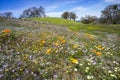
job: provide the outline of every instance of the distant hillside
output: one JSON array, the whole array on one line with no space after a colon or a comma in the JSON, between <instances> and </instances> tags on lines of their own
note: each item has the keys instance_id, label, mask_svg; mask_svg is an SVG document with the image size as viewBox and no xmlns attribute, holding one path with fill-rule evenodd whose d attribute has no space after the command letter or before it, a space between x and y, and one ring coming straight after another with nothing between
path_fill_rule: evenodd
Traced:
<instances>
[{"instance_id":1,"label":"distant hillside","mask_svg":"<svg viewBox=\"0 0 120 80\"><path fill-rule=\"evenodd\" d=\"M81 24L81 23L76 22L69 20L61 18L56 18L48 17L50 18L46 17L48 18L28 18L28 20L35 20L45 23L49 23L58 25L69 26L73 26L71 25L77 26Z\"/></svg>"},{"instance_id":2,"label":"distant hillside","mask_svg":"<svg viewBox=\"0 0 120 80\"><path fill-rule=\"evenodd\" d=\"M93 33L95 31L102 31L107 32L111 32L115 33L113 32L117 33L115 32L120 33L120 29L119 31L120 28L117 26L120 26L120 25L107 25L103 24L105 25L101 24L97 25L87 24L88 25L84 24L80 23L81 22L76 22L69 20L61 18L54 18L49 17L45 18L27 18L27 20L37 21L43 23L59 25L65 26L72 30L77 31L84 31L88 33ZM118 31L115 30L118 29ZM109 29L110 28L112 29Z\"/></svg>"}]
</instances>

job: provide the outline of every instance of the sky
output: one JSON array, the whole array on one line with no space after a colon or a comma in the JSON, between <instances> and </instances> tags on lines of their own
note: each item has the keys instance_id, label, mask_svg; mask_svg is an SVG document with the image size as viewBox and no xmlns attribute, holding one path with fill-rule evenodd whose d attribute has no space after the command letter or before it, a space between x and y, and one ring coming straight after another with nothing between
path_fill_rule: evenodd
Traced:
<instances>
[{"instance_id":1,"label":"sky","mask_svg":"<svg viewBox=\"0 0 120 80\"><path fill-rule=\"evenodd\" d=\"M0 13L8 12L12 12L14 16L18 18L22 12L26 9L33 7L37 7L41 6L45 8L46 15L50 17L61 17L62 13L66 11L72 12L77 13L75 14L79 17L77 18L78 20L83 16L88 15L100 17L101 13L102 10L108 5L113 4L120 3L120 0L0 0Z\"/></svg>"}]
</instances>

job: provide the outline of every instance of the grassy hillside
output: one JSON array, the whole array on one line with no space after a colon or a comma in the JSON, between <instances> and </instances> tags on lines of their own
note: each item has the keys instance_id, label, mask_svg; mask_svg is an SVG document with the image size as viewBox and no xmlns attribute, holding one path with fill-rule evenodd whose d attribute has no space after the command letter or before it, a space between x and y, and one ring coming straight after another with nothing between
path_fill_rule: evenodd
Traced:
<instances>
[{"instance_id":1,"label":"grassy hillside","mask_svg":"<svg viewBox=\"0 0 120 80\"><path fill-rule=\"evenodd\" d=\"M100 24L102 25L91 25L93 24L89 25L83 24L79 22L75 22L70 20L68 20L61 18L29 18L31 19L27 19L30 20L39 21L44 23L48 23L52 24L65 26L72 30L77 31L83 31L89 33L96 33L96 35L98 31L100 31L112 33L116 33L120 34L120 25L106 25L108 24L104 25Z\"/></svg>"},{"instance_id":2,"label":"grassy hillside","mask_svg":"<svg viewBox=\"0 0 120 80\"><path fill-rule=\"evenodd\" d=\"M5 21L0 22L0 62L1 60L0 67L0 79L3 80L119 80L120 78L120 26L115 25L86 25L79 23L67 20L56 18L33 18L33 23L31 26L25 25L27 26L22 26L14 25L9 21L3 20ZM36 20L40 22L45 22L43 23L38 25L34 24ZM31 21L23 21L25 22L21 22L21 23L25 24L32 23ZM51 23L46 23L46 21L48 21ZM14 22L14 24L18 24L19 22L17 23Z\"/></svg>"},{"instance_id":3,"label":"grassy hillside","mask_svg":"<svg viewBox=\"0 0 120 80\"><path fill-rule=\"evenodd\" d=\"M68 20L61 18L56 18L48 17L46 18L28 18L31 20L35 20L40 21L44 23L46 23L46 22L58 25L67 26L72 26L72 25L76 26L81 24L70 20Z\"/></svg>"}]
</instances>

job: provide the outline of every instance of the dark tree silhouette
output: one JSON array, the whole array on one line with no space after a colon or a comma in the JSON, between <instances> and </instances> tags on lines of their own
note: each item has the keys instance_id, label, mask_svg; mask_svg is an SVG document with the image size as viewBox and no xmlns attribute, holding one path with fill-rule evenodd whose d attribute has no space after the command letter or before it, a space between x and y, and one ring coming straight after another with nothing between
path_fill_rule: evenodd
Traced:
<instances>
[{"instance_id":1,"label":"dark tree silhouette","mask_svg":"<svg viewBox=\"0 0 120 80\"><path fill-rule=\"evenodd\" d=\"M81 18L81 22L85 24L88 24L93 22L98 19L97 18L96 16L85 15L87 16Z\"/></svg>"},{"instance_id":2,"label":"dark tree silhouette","mask_svg":"<svg viewBox=\"0 0 120 80\"><path fill-rule=\"evenodd\" d=\"M106 7L105 8L102 12L101 18L103 18L101 20L105 19L104 20L106 19L106 22L112 24L120 23L120 4L111 4L113 5L109 5Z\"/></svg>"},{"instance_id":3,"label":"dark tree silhouette","mask_svg":"<svg viewBox=\"0 0 120 80\"><path fill-rule=\"evenodd\" d=\"M75 13L74 12L70 12L69 14L70 16L70 21L72 18L75 22L75 20L77 17Z\"/></svg>"},{"instance_id":4,"label":"dark tree silhouette","mask_svg":"<svg viewBox=\"0 0 120 80\"><path fill-rule=\"evenodd\" d=\"M11 12L4 12L6 13L2 13L1 16L8 18L13 18L13 13Z\"/></svg>"},{"instance_id":5,"label":"dark tree silhouette","mask_svg":"<svg viewBox=\"0 0 120 80\"><path fill-rule=\"evenodd\" d=\"M65 19L69 19L70 18L69 11L68 13L67 11L63 13L61 17Z\"/></svg>"},{"instance_id":6,"label":"dark tree silhouette","mask_svg":"<svg viewBox=\"0 0 120 80\"><path fill-rule=\"evenodd\" d=\"M41 5L38 9L38 17L45 16L45 10Z\"/></svg>"},{"instance_id":7,"label":"dark tree silhouette","mask_svg":"<svg viewBox=\"0 0 120 80\"><path fill-rule=\"evenodd\" d=\"M77 17L75 13L73 12L67 12L67 11L63 13L61 17L65 19L67 19L74 20L74 22Z\"/></svg>"},{"instance_id":8,"label":"dark tree silhouette","mask_svg":"<svg viewBox=\"0 0 120 80\"><path fill-rule=\"evenodd\" d=\"M45 15L45 9L41 6L38 8L34 7L27 9L23 11L22 15L20 15L20 18L27 18L40 17L44 17Z\"/></svg>"}]
</instances>

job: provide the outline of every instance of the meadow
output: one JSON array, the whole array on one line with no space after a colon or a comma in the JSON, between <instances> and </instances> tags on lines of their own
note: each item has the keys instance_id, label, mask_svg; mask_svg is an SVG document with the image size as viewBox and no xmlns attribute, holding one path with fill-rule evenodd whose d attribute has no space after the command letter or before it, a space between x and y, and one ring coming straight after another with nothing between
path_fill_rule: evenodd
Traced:
<instances>
[{"instance_id":1,"label":"meadow","mask_svg":"<svg viewBox=\"0 0 120 80\"><path fill-rule=\"evenodd\" d=\"M1 63L0 64L0 79L3 80L119 80L120 78L120 25L109 25L105 24L93 25L92 24L86 25L79 22L76 22L59 18L35 18L29 19L29 18L23 21L28 21L30 22L35 21L39 23L39 26L29 26L25 25L21 26L19 23L12 22L8 20L4 19L0 19L0 59Z\"/></svg>"}]
</instances>

